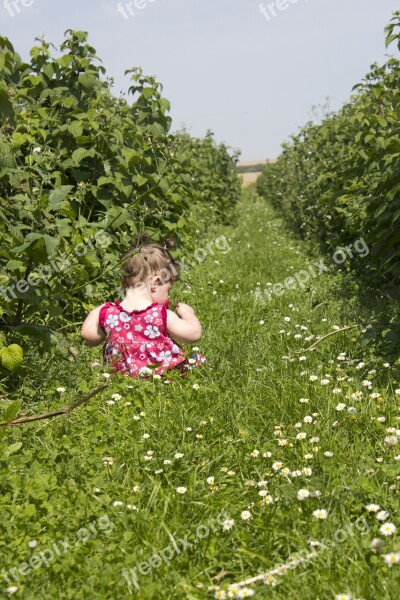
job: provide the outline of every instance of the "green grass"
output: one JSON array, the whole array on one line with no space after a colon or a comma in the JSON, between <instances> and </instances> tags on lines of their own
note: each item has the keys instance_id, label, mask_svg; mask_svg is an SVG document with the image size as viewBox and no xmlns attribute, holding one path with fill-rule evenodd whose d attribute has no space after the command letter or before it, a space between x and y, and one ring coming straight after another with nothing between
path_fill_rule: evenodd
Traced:
<instances>
[{"instance_id":1,"label":"green grass","mask_svg":"<svg viewBox=\"0 0 400 600\"><path fill-rule=\"evenodd\" d=\"M312 352L300 351L317 340L304 337L325 335L337 327L355 324L368 327L372 308L359 302L360 287L343 268L312 279L306 289L294 289L264 304L256 297L256 290L281 281L321 259L309 245L294 238L276 213L250 190L244 191L236 228L217 228L209 240L225 234L232 249L224 255L218 252L187 273L172 295L194 306L205 328L199 350L207 356L208 366L170 384L159 381L136 382L120 376L112 382L110 388L68 416L5 430L7 445L22 442L22 447L1 460L1 566L8 571L66 538L71 547L19 578L17 583L1 581L3 598L9 585L16 585L15 598L106 599L213 599L216 590L253 577L292 561L285 573L275 575L271 586L259 581L249 585L257 598L328 600L343 592L367 600L399 598L400 566L387 567L381 554L398 551L400 461L394 460L400 449L383 443L389 427L400 428L399 368L392 359L387 367L359 329L338 333L320 342ZM103 381L102 372L89 367L100 351L84 349L75 364L48 359L46 380L37 383L36 395L23 405L26 413L37 413L74 402ZM390 513L386 521L396 524L396 534L385 537L379 533L380 521L364 507L373 502ZM315 548L318 556L294 567L296 552L311 551L310 539L326 544ZM137 586L129 586L121 571L137 568ZM321 507L329 513L326 519L318 521L311 513ZM381 552L371 549L373 538L385 539ZM221 523L225 517L235 520L233 528L224 532ZM265 504L258 492L266 489L274 502ZM297 491L306 488L313 495L298 501ZM293 471L312 468L312 475L291 476ZM277 461L290 471L288 476L272 467ZM105 404L115 392L123 397L113 405ZM249 509L252 519L243 520L240 513ZM67 389L62 397L54 390L60 385ZM306 440L295 439L299 431L307 433ZM112 465L103 465L104 456L113 458ZM347 405L343 412L335 409L340 401ZM175 492L180 485L188 489L184 495ZM372 381L372 390L363 386L363 380ZM361 400L351 398L358 391L364 392ZM303 421L307 415L314 416L311 425ZM34 549L27 545L32 539L38 542ZM289 441L284 447L277 444L282 438ZM356 414L347 412L347 407L356 407ZM163 552L168 561L155 558ZM347 360L336 359L343 351ZM152 461L143 459L150 450ZM266 479L266 488L256 485ZM357 370L360 359L366 365Z\"/></svg>"}]
</instances>

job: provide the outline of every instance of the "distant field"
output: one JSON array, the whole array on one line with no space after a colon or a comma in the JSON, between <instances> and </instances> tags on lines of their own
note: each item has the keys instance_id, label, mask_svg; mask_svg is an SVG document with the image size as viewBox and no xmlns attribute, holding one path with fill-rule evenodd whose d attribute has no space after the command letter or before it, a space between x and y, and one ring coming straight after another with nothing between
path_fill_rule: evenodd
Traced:
<instances>
[{"instance_id":1,"label":"distant field","mask_svg":"<svg viewBox=\"0 0 400 600\"><path fill-rule=\"evenodd\" d=\"M261 173L265 165L270 162L275 162L270 160L266 159L264 160L250 161L246 162L238 163L236 169L242 180L244 186L249 184L255 182L258 177Z\"/></svg>"}]
</instances>

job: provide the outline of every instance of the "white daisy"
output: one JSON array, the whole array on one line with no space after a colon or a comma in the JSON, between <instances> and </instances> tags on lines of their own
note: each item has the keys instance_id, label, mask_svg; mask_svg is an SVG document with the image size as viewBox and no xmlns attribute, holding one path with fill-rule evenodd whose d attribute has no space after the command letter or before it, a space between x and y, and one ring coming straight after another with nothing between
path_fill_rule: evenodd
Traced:
<instances>
[{"instance_id":1,"label":"white daisy","mask_svg":"<svg viewBox=\"0 0 400 600\"><path fill-rule=\"evenodd\" d=\"M281 462L274 462L272 466L273 469L277 471L281 469L283 467L283 463Z\"/></svg>"},{"instance_id":2,"label":"white daisy","mask_svg":"<svg viewBox=\"0 0 400 600\"><path fill-rule=\"evenodd\" d=\"M324 509L318 509L312 512L313 516L317 519L320 520L326 519L328 515L327 511Z\"/></svg>"},{"instance_id":3,"label":"white daisy","mask_svg":"<svg viewBox=\"0 0 400 600\"><path fill-rule=\"evenodd\" d=\"M17 592L18 591L18 587L16 586L11 586L6 589L6 590L9 595L11 595Z\"/></svg>"},{"instance_id":4,"label":"white daisy","mask_svg":"<svg viewBox=\"0 0 400 600\"><path fill-rule=\"evenodd\" d=\"M399 440L398 439L396 436L386 436L384 439L384 443L389 446L392 446L397 445Z\"/></svg>"},{"instance_id":5,"label":"white daisy","mask_svg":"<svg viewBox=\"0 0 400 600\"><path fill-rule=\"evenodd\" d=\"M380 510L380 506L376 504L368 504L370 505L366 505L365 507L368 512L378 512Z\"/></svg>"},{"instance_id":6,"label":"white daisy","mask_svg":"<svg viewBox=\"0 0 400 600\"><path fill-rule=\"evenodd\" d=\"M385 521L389 516L389 514L387 511L383 510L381 511L380 511L376 514L376 518L381 521Z\"/></svg>"},{"instance_id":7,"label":"white daisy","mask_svg":"<svg viewBox=\"0 0 400 600\"><path fill-rule=\"evenodd\" d=\"M398 552L396 553L391 553L383 555L383 558L388 566L390 567L394 564L399 564L400 562L400 553Z\"/></svg>"},{"instance_id":8,"label":"white daisy","mask_svg":"<svg viewBox=\"0 0 400 600\"><path fill-rule=\"evenodd\" d=\"M395 533L396 529L395 525L393 523L387 522L388 523L384 523L379 529L380 533L385 536L389 536Z\"/></svg>"},{"instance_id":9,"label":"white daisy","mask_svg":"<svg viewBox=\"0 0 400 600\"><path fill-rule=\"evenodd\" d=\"M251 519L252 516L250 511L246 510L245 510L241 512L241 516L242 520L247 520Z\"/></svg>"},{"instance_id":10,"label":"white daisy","mask_svg":"<svg viewBox=\"0 0 400 600\"><path fill-rule=\"evenodd\" d=\"M247 598L254 595L254 591L249 588L243 588L238 591L237 596L239 598Z\"/></svg>"},{"instance_id":11,"label":"white daisy","mask_svg":"<svg viewBox=\"0 0 400 600\"><path fill-rule=\"evenodd\" d=\"M310 496L310 492L306 489L299 489L297 493L297 499L301 501L309 497Z\"/></svg>"},{"instance_id":12,"label":"white daisy","mask_svg":"<svg viewBox=\"0 0 400 600\"><path fill-rule=\"evenodd\" d=\"M222 522L223 530L224 531L228 531L232 529L235 523L236 522L232 519L227 519Z\"/></svg>"}]
</instances>

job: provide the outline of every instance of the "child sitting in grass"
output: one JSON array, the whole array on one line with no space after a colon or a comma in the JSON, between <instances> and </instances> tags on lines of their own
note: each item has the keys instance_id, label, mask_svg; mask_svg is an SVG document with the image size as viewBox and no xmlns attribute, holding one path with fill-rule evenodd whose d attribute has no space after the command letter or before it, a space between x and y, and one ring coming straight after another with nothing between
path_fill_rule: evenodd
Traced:
<instances>
[{"instance_id":1,"label":"child sitting in grass","mask_svg":"<svg viewBox=\"0 0 400 600\"><path fill-rule=\"evenodd\" d=\"M104 363L121 372L136 378L155 374L160 375L167 370L178 368L183 374L206 361L204 356L195 353L187 360L182 349L175 340L185 343L192 343L198 341L202 334L201 325L193 310L189 305L182 303L176 305L176 313L169 309L168 294L174 282L179 276L178 268L167 248L175 247L175 243L167 237L164 247L156 243L146 241L148 236L140 236L134 240L130 249L123 259L124 271L122 278L122 288L127 291L123 301L116 300L99 306L90 312L82 325L81 336L89 346L97 346L105 341L103 353Z\"/></svg>"}]
</instances>

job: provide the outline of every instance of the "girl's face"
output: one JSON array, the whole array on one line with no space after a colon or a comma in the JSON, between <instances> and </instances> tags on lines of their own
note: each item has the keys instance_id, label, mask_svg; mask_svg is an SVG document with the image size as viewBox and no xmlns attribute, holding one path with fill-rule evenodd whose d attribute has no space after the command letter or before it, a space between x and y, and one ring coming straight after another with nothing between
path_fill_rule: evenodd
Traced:
<instances>
[{"instance_id":1,"label":"girl's face","mask_svg":"<svg viewBox=\"0 0 400 600\"><path fill-rule=\"evenodd\" d=\"M153 303L157 303L162 304L168 299L168 295L170 290L172 286L171 282L161 283L159 281L157 285L157 283L151 286L150 293Z\"/></svg>"}]
</instances>

